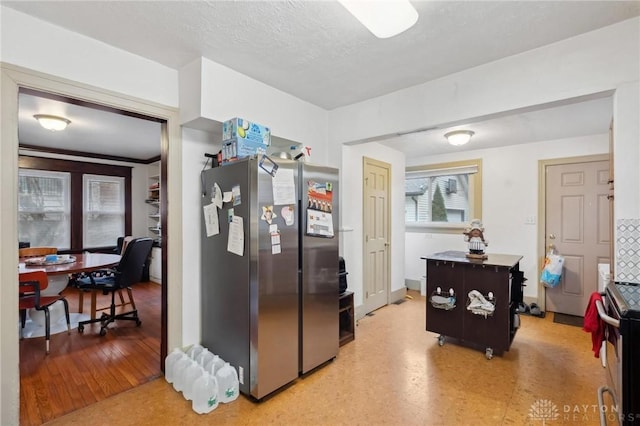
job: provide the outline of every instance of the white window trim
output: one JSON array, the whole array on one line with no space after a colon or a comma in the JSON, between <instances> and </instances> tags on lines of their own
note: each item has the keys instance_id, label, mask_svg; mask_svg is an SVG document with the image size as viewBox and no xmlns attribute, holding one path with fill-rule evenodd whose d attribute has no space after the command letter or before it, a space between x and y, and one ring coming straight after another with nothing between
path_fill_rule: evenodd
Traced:
<instances>
[{"instance_id":1,"label":"white window trim","mask_svg":"<svg viewBox=\"0 0 640 426\"><path fill-rule=\"evenodd\" d=\"M445 163L427 165L411 166L406 168L405 176L411 178L461 174L470 174L470 179L469 186L473 188L469 195L469 221L473 218L482 219L482 159L467 160ZM462 232L468 225L467 223L425 222L405 222L405 227L407 231L437 233L449 233L453 234Z\"/></svg>"},{"instance_id":2,"label":"white window trim","mask_svg":"<svg viewBox=\"0 0 640 426\"><path fill-rule=\"evenodd\" d=\"M88 211L88 206L90 199L88 182L96 181L117 183L120 187L120 210L117 212L109 212L109 214L122 217L122 229L117 235L124 235L125 222L126 220L125 216L126 212L125 205L125 178L120 176L115 176L91 174L83 174L82 178L83 204L82 214L83 228L83 245L89 248L94 248L88 244L89 239L88 234L89 227L88 220L88 213L96 213L93 211ZM101 247L99 245L94 247Z\"/></svg>"}]
</instances>

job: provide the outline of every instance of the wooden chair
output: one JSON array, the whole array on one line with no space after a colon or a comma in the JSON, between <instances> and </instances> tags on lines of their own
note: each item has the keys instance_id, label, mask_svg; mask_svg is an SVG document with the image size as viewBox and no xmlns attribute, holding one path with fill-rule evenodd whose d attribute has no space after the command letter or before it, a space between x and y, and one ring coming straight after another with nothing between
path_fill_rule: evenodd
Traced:
<instances>
[{"instance_id":1,"label":"wooden chair","mask_svg":"<svg viewBox=\"0 0 640 426\"><path fill-rule=\"evenodd\" d=\"M46 296L41 295L41 291L45 290L48 286L48 278L45 271L39 270L37 271L19 273L19 308L21 324L20 334L20 338L23 339L23 331L26 321L26 310L34 308L39 311L44 311L45 319L45 330L46 354L49 354L50 342L50 318L49 307L59 300L63 301L68 331L70 334L70 320L68 303L62 295Z\"/></svg>"},{"instance_id":2,"label":"wooden chair","mask_svg":"<svg viewBox=\"0 0 640 426\"><path fill-rule=\"evenodd\" d=\"M57 247L31 247L19 249L19 257L34 257L45 256L51 254L57 254Z\"/></svg>"}]
</instances>

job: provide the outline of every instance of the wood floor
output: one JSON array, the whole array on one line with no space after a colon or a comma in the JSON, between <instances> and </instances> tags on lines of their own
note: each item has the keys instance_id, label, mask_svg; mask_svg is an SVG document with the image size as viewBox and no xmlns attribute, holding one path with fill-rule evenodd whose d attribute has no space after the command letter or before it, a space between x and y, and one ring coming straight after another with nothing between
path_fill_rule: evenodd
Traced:
<instances>
[{"instance_id":1,"label":"wood floor","mask_svg":"<svg viewBox=\"0 0 640 426\"><path fill-rule=\"evenodd\" d=\"M425 298L411 290L412 300L387 306L360 320L356 332L355 340L341 347L335 360L259 403L252 402L242 395L231 404L222 404L210 414L199 415L192 411L191 405L162 377L54 420L50 425L198 425L202 424L273 425L504 425L546 424L599 425L596 391L605 381L605 372L591 351L591 337L579 327L554 323L552 312L543 319L524 315L521 326L509 351L488 361L483 351L448 342L439 347L436 334L425 331Z\"/></svg>"},{"instance_id":2,"label":"wood floor","mask_svg":"<svg viewBox=\"0 0 640 426\"><path fill-rule=\"evenodd\" d=\"M24 339L20 343L20 425L40 425L46 422L133 388L161 376L160 365L160 342L161 286L153 282L136 284L133 288L135 302L142 325L137 328L134 322L125 321L112 323L105 337L98 336L99 324L86 326L82 335L75 328L69 336L66 332L51 335L50 354L46 356L44 337ZM78 312L78 294L76 290L68 288L63 293L67 298L71 312ZM109 306L110 296L99 294L97 306ZM84 296L84 313L89 313L90 297ZM102 424L92 420L92 424Z\"/></svg>"}]
</instances>

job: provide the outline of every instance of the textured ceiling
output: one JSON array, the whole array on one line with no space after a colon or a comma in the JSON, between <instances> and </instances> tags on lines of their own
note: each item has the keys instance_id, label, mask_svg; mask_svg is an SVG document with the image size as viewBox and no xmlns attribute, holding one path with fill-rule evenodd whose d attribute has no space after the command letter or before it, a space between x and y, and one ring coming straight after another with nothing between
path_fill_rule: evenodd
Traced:
<instances>
[{"instance_id":1,"label":"textured ceiling","mask_svg":"<svg viewBox=\"0 0 640 426\"><path fill-rule=\"evenodd\" d=\"M406 32L389 39L377 39L335 1L0 1L3 5L176 69L200 57L204 57L321 107L331 109L395 91L551 43L640 15L640 1L412 1L419 13L418 23ZM611 116L611 100L603 100L560 106L532 115L523 115L518 111L467 125L476 131L473 148L505 145L589 134L606 133ZM441 130L394 138L383 143L415 156L451 152L453 148L443 143ZM83 143L71 134L53 143L33 125L31 115L21 112L20 130L30 144L55 145L69 150ZM130 144L113 142L127 140L129 135L111 136L103 145L95 137L91 149L127 156ZM159 149L154 129L146 139L151 141L150 151ZM142 152L129 154L133 158L145 158ZM112 125L127 133L128 125ZM84 122L79 109L75 124Z\"/></svg>"},{"instance_id":2,"label":"textured ceiling","mask_svg":"<svg viewBox=\"0 0 640 426\"><path fill-rule=\"evenodd\" d=\"M621 21L640 14L640 1L412 1L420 15L417 24L406 32L389 39L377 39L335 1L25 1L16 2L2 1L7 6L177 69L200 56L205 57L321 107L331 109L411 86Z\"/></svg>"}]
</instances>

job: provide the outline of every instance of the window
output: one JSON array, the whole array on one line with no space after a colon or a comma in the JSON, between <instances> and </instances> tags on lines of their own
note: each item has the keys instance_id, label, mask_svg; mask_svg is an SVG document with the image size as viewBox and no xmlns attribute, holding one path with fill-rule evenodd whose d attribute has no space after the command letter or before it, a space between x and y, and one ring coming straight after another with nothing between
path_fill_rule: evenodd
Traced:
<instances>
[{"instance_id":1,"label":"window","mask_svg":"<svg viewBox=\"0 0 640 426\"><path fill-rule=\"evenodd\" d=\"M83 214L83 240L85 248L102 247L113 245L118 236L124 236L125 220L124 189L124 178L118 177L104 176L85 174L83 178L83 199L84 203Z\"/></svg>"},{"instance_id":2,"label":"window","mask_svg":"<svg viewBox=\"0 0 640 426\"><path fill-rule=\"evenodd\" d=\"M457 232L473 219L481 215L481 187L482 163L480 159L449 163L409 167L406 172L405 187L405 222L408 227L424 228L434 232Z\"/></svg>"},{"instance_id":3,"label":"window","mask_svg":"<svg viewBox=\"0 0 640 426\"><path fill-rule=\"evenodd\" d=\"M113 249L119 236L131 235L132 223L131 200L131 167L116 165L85 162L19 155L19 241L29 242L33 246L55 246L59 251L78 252L85 250L100 251Z\"/></svg>"},{"instance_id":4,"label":"window","mask_svg":"<svg viewBox=\"0 0 640 426\"><path fill-rule=\"evenodd\" d=\"M69 249L71 245L70 222L70 173L35 170L24 170L20 169L18 179L18 231L19 241L28 241L33 246L52 246L61 249Z\"/></svg>"}]
</instances>

